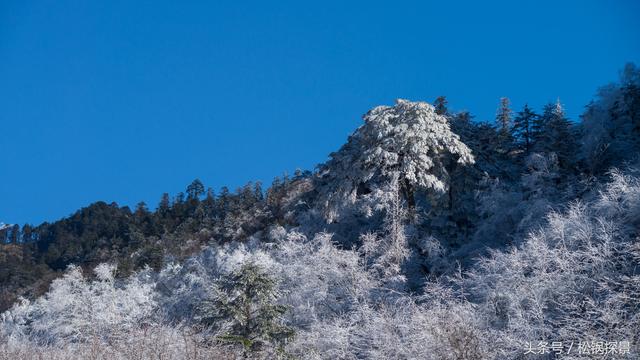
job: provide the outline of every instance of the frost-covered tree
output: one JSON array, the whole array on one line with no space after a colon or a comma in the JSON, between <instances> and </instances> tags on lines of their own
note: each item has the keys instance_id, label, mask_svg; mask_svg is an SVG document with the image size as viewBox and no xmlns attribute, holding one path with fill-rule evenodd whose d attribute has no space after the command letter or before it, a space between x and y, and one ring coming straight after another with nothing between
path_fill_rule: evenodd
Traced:
<instances>
[{"instance_id":1,"label":"frost-covered tree","mask_svg":"<svg viewBox=\"0 0 640 360\"><path fill-rule=\"evenodd\" d=\"M583 120L582 127L582 157L589 171L595 174L600 174L606 171L612 166L617 166L628 160L633 160L640 151L640 68L633 64L627 64L622 73L618 82L604 87L599 90L597 99L587 106L586 112L582 116Z\"/></svg>"},{"instance_id":2,"label":"frost-covered tree","mask_svg":"<svg viewBox=\"0 0 640 360\"><path fill-rule=\"evenodd\" d=\"M364 123L349 138L348 142L338 151L330 155L330 160L319 168L324 184L323 191L328 202L353 201L360 195L367 194L390 181L392 174L398 173L401 191L410 208L415 207L415 190L426 190L442 195L448 187L449 176L446 165L452 156L458 164L472 164L474 159L469 148L451 131L448 120L443 116L437 114L433 106L424 102L412 102L405 100L398 100L394 106L379 106L369 111L364 117Z\"/></svg>"},{"instance_id":3,"label":"frost-covered tree","mask_svg":"<svg viewBox=\"0 0 640 360\"><path fill-rule=\"evenodd\" d=\"M385 268L385 273L390 274L396 274L400 273L400 267L409 256L406 232L405 227L405 223L407 215L398 191L392 191L390 200L386 210L386 214L384 223L385 227L385 233L387 240L387 245L385 250L381 257L381 262ZM397 179L393 183L397 188Z\"/></svg>"},{"instance_id":4,"label":"frost-covered tree","mask_svg":"<svg viewBox=\"0 0 640 360\"><path fill-rule=\"evenodd\" d=\"M294 231L286 234L271 254L276 261L273 271L278 276L281 293L281 302L289 306L290 310L285 314L289 322L299 328L307 329L315 322L333 322L343 314L351 312L368 296L368 292L377 284L377 280L362 266L362 259L356 251L341 248L332 241L332 235L325 233L316 234L313 238L308 239L303 235Z\"/></svg>"},{"instance_id":5,"label":"frost-covered tree","mask_svg":"<svg viewBox=\"0 0 640 360\"><path fill-rule=\"evenodd\" d=\"M142 277L132 277L126 284L118 284L114 278L115 267L107 264L102 264L95 268L96 279L92 281L86 279L79 267L71 266L63 277L54 281L48 293L34 302L24 300L2 315L2 334L11 338L24 338L49 344L80 342L86 342L91 340L108 341L121 338L145 324L150 324L154 322L153 314L156 309L153 286Z\"/></svg>"},{"instance_id":6,"label":"frost-covered tree","mask_svg":"<svg viewBox=\"0 0 640 360\"><path fill-rule=\"evenodd\" d=\"M496 123L498 130L498 138L499 144L497 144L499 151L503 153L508 153L511 149L512 144L513 140L512 135L512 114L513 112L510 107L510 100L506 97L502 97L500 100L500 104L497 110L496 115Z\"/></svg>"},{"instance_id":7,"label":"frost-covered tree","mask_svg":"<svg viewBox=\"0 0 640 360\"><path fill-rule=\"evenodd\" d=\"M618 341L629 341L636 349L640 336L640 279L637 269L640 253L637 244L637 230L635 226L640 218L640 183L635 175L613 171L611 183L605 185L597 198L587 203L574 203L563 213L549 212L546 223L539 231L532 232L521 245L505 251L493 251L491 256L483 258L470 272L465 285L472 301L478 304L492 328L499 330L506 342L502 351L509 354L508 358L516 357L522 350L522 341L549 341L578 338L582 341L598 341L605 338L614 338Z\"/></svg>"},{"instance_id":8,"label":"frost-covered tree","mask_svg":"<svg viewBox=\"0 0 640 360\"><path fill-rule=\"evenodd\" d=\"M405 226L405 222L407 219L407 211L404 205L403 200L398 189L398 174L394 174L392 178L390 186L391 190L385 193L389 196L385 200L384 206L385 216L382 230L379 234L371 233L366 233L361 236L362 246L360 250L364 256L366 265L370 266L375 272L376 276L382 279L386 286L390 286L394 288L402 287L405 280L401 272L401 268L405 261L409 258L410 252Z\"/></svg>"}]
</instances>

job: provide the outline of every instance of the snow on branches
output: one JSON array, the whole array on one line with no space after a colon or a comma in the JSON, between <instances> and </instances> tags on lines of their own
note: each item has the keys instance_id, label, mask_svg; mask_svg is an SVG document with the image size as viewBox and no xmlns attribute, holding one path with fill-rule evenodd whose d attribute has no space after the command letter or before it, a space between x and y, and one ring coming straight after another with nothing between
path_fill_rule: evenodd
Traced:
<instances>
[{"instance_id":1,"label":"snow on branches","mask_svg":"<svg viewBox=\"0 0 640 360\"><path fill-rule=\"evenodd\" d=\"M450 128L447 117L436 114L433 106L424 102L413 102L399 99L394 106L379 106L369 111L364 117L364 123L349 138L347 143L338 151L330 155L330 160L321 166L320 173L328 186L325 191L329 202L347 199L355 202L358 195L369 193L391 181L393 174L398 173L402 192L409 205L414 205L414 193L417 189L443 193L448 188L449 172L446 165L451 161L461 164L474 164L474 158L469 149Z\"/></svg>"}]
</instances>

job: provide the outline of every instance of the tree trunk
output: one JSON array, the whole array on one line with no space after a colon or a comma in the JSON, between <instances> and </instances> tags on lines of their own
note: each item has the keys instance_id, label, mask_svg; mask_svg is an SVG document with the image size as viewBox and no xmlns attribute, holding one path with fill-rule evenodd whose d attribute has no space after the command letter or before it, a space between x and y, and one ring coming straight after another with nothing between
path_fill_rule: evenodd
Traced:
<instances>
[{"instance_id":1,"label":"tree trunk","mask_svg":"<svg viewBox=\"0 0 640 360\"><path fill-rule=\"evenodd\" d=\"M406 179L402 179L401 184L401 191L402 195L407 202L408 209L411 211L416 208L415 207L415 198L414 191L415 193L413 186Z\"/></svg>"}]
</instances>

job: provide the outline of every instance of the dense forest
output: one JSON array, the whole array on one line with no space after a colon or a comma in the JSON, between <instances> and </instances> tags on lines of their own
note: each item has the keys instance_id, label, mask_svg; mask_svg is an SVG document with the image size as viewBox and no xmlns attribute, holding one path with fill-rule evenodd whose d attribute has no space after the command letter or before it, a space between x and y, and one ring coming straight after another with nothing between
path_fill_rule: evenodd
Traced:
<instances>
[{"instance_id":1,"label":"dense forest","mask_svg":"<svg viewBox=\"0 0 640 360\"><path fill-rule=\"evenodd\" d=\"M344 145L314 169L276 178L266 189L257 181L232 191L225 187L215 192L196 178L181 194L162 194L153 210L141 202L134 208L99 201L53 223L0 226L0 358L30 358L45 354L53 358L139 358L494 359L603 358L638 358L640 353L640 119L640 68L628 63L618 81L600 88L579 119L568 119L560 99L543 106L512 109L508 98L499 99L495 122L474 121L472 113L450 111L447 98L440 96L432 103L397 100L395 105L372 108Z\"/></svg>"}]
</instances>

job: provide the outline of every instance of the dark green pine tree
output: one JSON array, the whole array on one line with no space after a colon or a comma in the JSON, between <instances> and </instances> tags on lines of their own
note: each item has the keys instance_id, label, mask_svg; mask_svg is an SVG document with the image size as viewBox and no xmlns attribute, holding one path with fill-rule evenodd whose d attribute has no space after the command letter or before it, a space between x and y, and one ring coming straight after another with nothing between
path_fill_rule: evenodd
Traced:
<instances>
[{"instance_id":1,"label":"dark green pine tree","mask_svg":"<svg viewBox=\"0 0 640 360\"><path fill-rule=\"evenodd\" d=\"M543 106L542 113L533 119L531 128L532 148L535 151L541 151L540 146L542 143L546 126L549 121L554 110L555 105L553 103L549 103Z\"/></svg>"},{"instance_id":2,"label":"dark green pine tree","mask_svg":"<svg viewBox=\"0 0 640 360\"><path fill-rule=\"evenodd\" d=\"M462 141L466 144L472 141L473 136L473 132L474 124L472 120L474 116L468 111L463 111L458 113L451 117L450 123L452 131L459 135Z\"/></svg>"},{"instance_id":3,"label":"dark green pine tree","mask_svg":"<svg viewBox=\"0 0 640 360\"><path fill-rule=\"evenodd\" d=\"M640 139L640 86L630 85L625 90L625 98L629 105L628 111L631 119L633 123L635 133L636 133Z\"/></svg>"},{"instance_id":4,"label":"dark green pine tree","mask_svg":"<svg viewBox=\"0 0 640 360\"><path fill-rule=\"evenodd\" d=\"M184 202L184 194L183 192L179 192L179 193L175 195L173 205L174 207L179 206L181 206Z\"/></svg>"},{"instance_id":5,"label":"dark green pine tree","mask_svg":"<svg viewBox=\"0 0 640 360\"><path fill-rule=\"evenodd\" d=\"M199 179L196 179L187 187L186 192L187 190L187 196L188 200L195 200L200 198L205 192L205 188L203 184Z\"/></svg>"},{"instance_id":6,"label":"dark green pine tree","mask_svg":"<svg viewBox=\"0 0 640 360\"><path fill-rule=\"evenodd\" d=\"M10 243L15 244L16 244L19 242L20 238L20 226L16 224L15 224L11 227L10 236Z\"/></svg>"},{"instance_id":7,"label":"dark green pine tree","mask_svg":"<svg viewBox=\"0 0 640 360\"><path fill-rule=\"evenodd\" d=\"M622 100L624 103L624 116L627 116L632 125L632 135L640 144L640 87L632 81L628 81L622 88ZM624 71L628 73L627 77L632 78L634 73L639 77L640 70L631 64L628 64Z\"/></svg>"},{"instance_id":8,"label":"dark green pine tree","mask_svg":"<svg viewBox=\"0 0 640 360\"><path fill-rule=\"evenodd\" d=\"M448 115L448 102L445 96L438 96L434 102L433 105L434 105L436 114L441 115Z\"/></svg>"},{"instance_id":9,"label":"dark green pine tree","mask_svg":"<svg viewBox=\"0 0 640 360\"><path fill-rule=\"evenodd\" d=\"M145 202L139 202L136 206L136 208L134 212L134 217L135 215L136 219L140 220L148 216L149 215L149 211Z\"/></svg>"},{"instance_id":10,"label":"dark green pine tree","mask_svg":"<svg viewBox=\"0 0 640 360\"><path fill-rule=\"evenodd\" d=\"M533 144L533 127L538 115L534 111L529 108L528 104L525 104L524 108L518 113L514 120L512 131L513 136L519 147L524 151L525 155L529 154Z\"/></svg>"},{"instance_id":11,"label":"dark green pine tree","mask_svg":"<svg viewBox=\"0 0 640 360\"><path fill-rule=\"evenodd\" d=\"M223 186L220 191L220 193L216 202L216 212L219 217L224 218L228 213L230 209L230 205L232 196L227 186Z\"/></svg>"},{"instance_id":12,"label":"dark green pine tree","mask_svg":"<svg viewBox=\"0 0 640 360\"><path fill-rule=\"evenodd\" d=\"M613 105L613 110L611 111L617 112L616 117L624 122L629 121L631 128L631 134L638 143L640 143L640 67L639 67L632 63L627 63L624 68L621 74L621 81L620 96Z\"/></svg>"},{"instance_id":13,"label":"dark green pine tree","mask_svg":"<svg viewBox=\"0 0 640 360\"><path fill-rule=\"evenodd\" d=\"M163 193L163 194L159 203L158 208L158 213L164 217L165 216L169 213L170 207L171 206L170 202L170 198L168 193Z\"/></svg>"},{"instance_id":14,"label":"dark green pine tree","mask_svg":"<svg viewBox=\"0 0 640 360\"><path fill-rule=\"evenodd\" d=\"M1 225L3 224L1 222L0 225L0 244L4 244L8 242L9 240L9 227Z\"/></svg>"},{"instance_id":15,"label":"dark green pine tree","mask_svg":"<svg viewBox=\"0 0 640 360\"><path fill-rule=\"evenodd\" d=\"M33 239L33 228L31 225L27 224L24 224L22 228L22 242L25 243L30 243Z\"/></svg>"},{"instance_id":16,"label":"dark green pine tree","mask_svg":"<svg viewBox=\"0 0 640 360\"><path fill-rule=\"evenodd\" d=\"M263 202L264 200L264 193L262 189L262 184L260 181L256 181L255 185L254 186L254 196L257 202Z\"/></svg>"},{"instance_id":17,"label":"dark green pine tree","mask_svg":"<svg viewBox=\"0 0 640 360\"><path fill-rule=\"evenodd\" d=\"M215 213L216 199L215 193L213 189L212 188L208 188L206 192L206 196L202 203L204 211L205 211L205 216L208 218L213 218Z\"/></svg>"},{"instance_id":18,"label":"dark green pine tree","mask_svg":"<svg viewBox=\"0 0 640 360\"><path fill-rule=\"evenodd\" d=\"M224 329L225 333L216 340L231 344L238 344L242 346L245 358L251 358L253 354L261 352L273 352L275 356L284 354L284 344L294 337L294 330L284 324L282 317L287 310L286 306L277 304L278 293L276 289L276 282L260 267L253 263L246 263L239 269L220 279L218 286L214 291L216 294L213 300L207 301L200 308L201 320L205 325L214 326L224 323L228 324Z\"/></svg>"}]
</instances>

